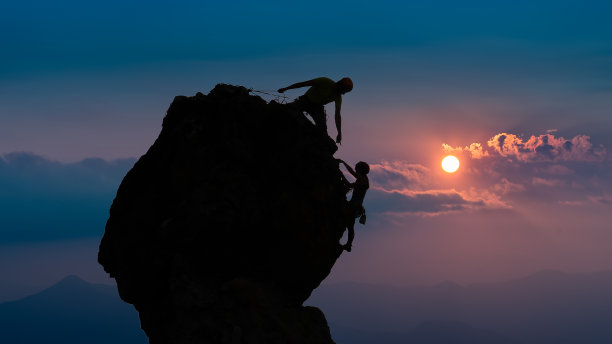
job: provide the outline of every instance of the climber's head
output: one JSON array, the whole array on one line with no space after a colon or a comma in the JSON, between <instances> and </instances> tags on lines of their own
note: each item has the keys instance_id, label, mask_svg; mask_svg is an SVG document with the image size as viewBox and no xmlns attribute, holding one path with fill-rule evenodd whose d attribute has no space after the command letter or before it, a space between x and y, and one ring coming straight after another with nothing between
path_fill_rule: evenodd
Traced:
<instances>
[{"instance_id":1,"label":"climber's head","mask_svg":"<svg viewBox=\"0 0 612 344\"><path fill-rule=\"evenodd\" d=\"M351 79L347 77L343 78L336 83L341 94L343 94L349 92L353 89L353 83Z\"/></svg>"},{"instance_id":2,"label":"climber's head","mask_svg":"<svg viewBox=\"0 0 612 344\"><path fill-rule=\"evenodd\" d=\"M360 174L366 175L369 173L370 169L370 167L366 162L360 161L355 166L355 171Z\"/></svg>"}]
</instances>

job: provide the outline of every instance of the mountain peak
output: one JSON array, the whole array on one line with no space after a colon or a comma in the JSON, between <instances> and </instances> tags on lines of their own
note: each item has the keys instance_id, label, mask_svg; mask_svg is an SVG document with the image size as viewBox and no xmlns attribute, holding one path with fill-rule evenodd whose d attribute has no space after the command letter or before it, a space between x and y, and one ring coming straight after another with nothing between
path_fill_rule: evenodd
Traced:
<instances>
[{"instance_id":1,"label":"mountain peak","mask_svg":"<svg viewBox=\"0 0 612 344\"><path fill-rule=\"evenodd\" d=\"M73 274L69 275L68 275L59 281L56 285L84 285L90 285L89 283L82 279L78 276Z\"/></svg>"}]
</instances>

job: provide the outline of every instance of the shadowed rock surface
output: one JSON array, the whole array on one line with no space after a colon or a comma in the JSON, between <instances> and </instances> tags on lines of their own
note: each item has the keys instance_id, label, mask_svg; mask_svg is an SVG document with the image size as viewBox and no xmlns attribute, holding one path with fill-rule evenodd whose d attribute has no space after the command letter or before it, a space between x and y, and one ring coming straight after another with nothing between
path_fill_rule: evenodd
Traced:
<instances>
[{"instance_id":1,"label":"shadowed rock surface","mask_svg":"<svg viewBox=\"0 0 612 344\"><path fill-rule=\"evenodd\" d=\"M121 299L134 305L140 315L141 325L152 343L333 343L324 315L319 309L301 305L328 274L342 251L339 242L345 227L341 214L346 200L338 166L333 156L337 148L330 138L317 130L304 116L289 107L249 95L246 88L219 84L207 96L199 93L192 97L176 96L167 113L160 136L124 178L114 200L99 251L99 261L116 281Z\"/></svg>"}]
</instances>

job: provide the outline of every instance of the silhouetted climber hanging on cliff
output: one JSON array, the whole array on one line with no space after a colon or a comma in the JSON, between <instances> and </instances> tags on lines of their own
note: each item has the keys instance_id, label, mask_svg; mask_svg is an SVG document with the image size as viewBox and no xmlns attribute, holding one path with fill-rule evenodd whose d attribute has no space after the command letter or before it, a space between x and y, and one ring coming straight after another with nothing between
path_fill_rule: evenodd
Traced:
<instances>
[{"instance_id":1,"label":"silhouetted climber hanging on cliff","mask_svg":"<svg viewBox=\"0 0 612 344\"><path fill-rule=\"evenodd\" d=\"M350 252L352 248L352 244L355 235L354 230L355 218L360 217L359 223L365 224L366 218L365 209L363 206L365 195L369 187L369 180L367 176L370 170L369 164L361 161L356 164L354 169L341 159L337 159L337 161L343 164L346 168L356 179L355 183L350 183L342 174L342 180L349 188L353 190L351 198L348 203L347 214L347 220L348 238L346 244L342 246L344 250Z\"/></svg>"},{"instance_id":2,"label":"silhouetted climber hanging on cliff","mask_svg":"<svg viewBox=\"0 0 612 344\"><path fill-rule=\"evenodd\" d=\"M343 78L337 82L325 77L321 77L293 84L287 87L278 89L279 94L285 92L286 90L310 86L306 93L298 98L291 104L297 107L301 111L305 111L311 116L317 127L327 134L326 114L323 106L333 101L335 102L335 122L337 130L337 135L336 142L340 144L342 139L341 126L341 114L342 94L349 92L353 89L353 83L351 79L347 77Z\"/></svg>"}]
</instances>

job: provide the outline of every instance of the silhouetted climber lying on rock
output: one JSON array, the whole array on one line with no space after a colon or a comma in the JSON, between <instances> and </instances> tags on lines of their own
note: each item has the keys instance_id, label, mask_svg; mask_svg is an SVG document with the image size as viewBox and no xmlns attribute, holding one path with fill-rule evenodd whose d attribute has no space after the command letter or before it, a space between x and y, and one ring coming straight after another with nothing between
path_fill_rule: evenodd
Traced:
<instances>
[{"instance_id":1,"label":"silhouetted climber lying on rock","mask_svg":"<svg viewBox=\"0 0 612 344\"><path fill-rule=\"evenodd\" d=\"M365 209L363 206L363 202L367 191L369 187L369 180L367 176L370 170L370 166L366 162L361 161L356 164L354 169L341 159L337 159L337 161L343 164L346 168L356 179L355 183L350 183L342 174L342 180L349 188L353 190L351 198L348 204L346 216L347 216L348 239L345 245L343 245L343 249L350 253L352 248L352 244L355 235L354 230L355 218L360 217L359 223L365 224L366 218Z\"/></svg>"},{"instance_id":2,"label":"silhouetted climber lying on rock","mask_svg":"<svg viewBox=\"0 0 612 344\"><path fill-rule=\"evenodd\" d=\"M337 135L336 142L340 144L342 139L341 128L341 114L342 94L349 92L353 89L353 83L351 79L346 77L337 82L325 77L320 77L314 79L293 84L287 87L278 89L279 94L285 92L286 90L310 86L306 93L298 98L290 104L297 107L299 111L305 111L311 116L317 127L327 134L326 114L323 106L333 101L335 102L335 122L337 130Z\"/></svg>"}]
</instances>

